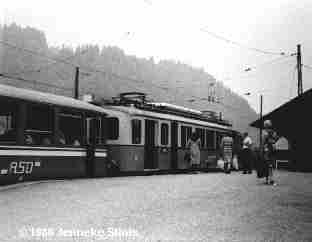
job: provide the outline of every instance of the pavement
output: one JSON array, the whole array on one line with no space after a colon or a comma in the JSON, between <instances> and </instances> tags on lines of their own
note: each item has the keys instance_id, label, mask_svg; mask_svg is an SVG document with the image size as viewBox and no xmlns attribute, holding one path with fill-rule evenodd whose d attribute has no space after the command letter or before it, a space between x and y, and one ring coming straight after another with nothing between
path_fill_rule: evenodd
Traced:
<instances>
[{"instance_id":1,"label":"pavement","mask_svg":"<svg viewBox=\"0 0 312 242\"><path fill-rule=\"evenodd\" d=\"M5 187L0 189L0 241L23 241L153 241L305 241L312 241L312 173L299 173L283 171L277 171L276 176L277 186L264 185L264 180L257 179L255 173L243 175L239 172L234 172L230 174L218 173L182 174L103 178L34 182Z\"/></svg>"}]
</instances>

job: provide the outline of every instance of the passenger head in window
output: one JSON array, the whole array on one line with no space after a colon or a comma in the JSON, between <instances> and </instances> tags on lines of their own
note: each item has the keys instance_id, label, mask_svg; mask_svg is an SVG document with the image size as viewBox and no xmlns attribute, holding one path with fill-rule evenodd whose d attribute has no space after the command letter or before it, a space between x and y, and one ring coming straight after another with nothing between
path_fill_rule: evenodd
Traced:
<instances>
[{"instance_id":1,"label":"passenger head in window","mask_svg":"<svg viewBox=\"0 0 312 242\"><path fill-rule=\"evenodd\" d=\"M43 137L42 144L45 145L51 145L51 139L49 137L45 137L44 139Z\"/></svg>"},{"instance_id":2,"label":"passenger head in window","mask_svg":"<svg viewBox=\"0 0 312 242\"><path fill-rule=\"evenodd\" d=\"M34 144L34 140L32 136L30 134L26 134L25 137L25 144L30 145Z\"/></svg>"},{"instance_id":3,"label":"passenger head in window","mask_svg":"<svg viewBox=\"0 0 312 242\"><path fill-rule=\"evenodd\" d=\"M196 132L193 132L191 135L190 139L194 142L196 142L198 139L199 138Z\"/></svg>"},{"instance_id":4,"label":"passenger head in window","mask_svg":"<svg viewBox=\"0 0 312 242\"><path fill-rule=\"evenodd\" d=\"M62 131L58 130L57 133L57 140L58 144L64 144L62 145L66 144L66 141L64 133Z\"/></svg>"},{"instance_id":5,"label":"passenger head in window","mask_svg":"<svg viewBox=\"0 0 312 242\"><path fill-rule=\"evenodd\" d=\"M80 146L80 143L78 139L74 139L73 144L75 146Z\"/></svg>"}]
</instances>

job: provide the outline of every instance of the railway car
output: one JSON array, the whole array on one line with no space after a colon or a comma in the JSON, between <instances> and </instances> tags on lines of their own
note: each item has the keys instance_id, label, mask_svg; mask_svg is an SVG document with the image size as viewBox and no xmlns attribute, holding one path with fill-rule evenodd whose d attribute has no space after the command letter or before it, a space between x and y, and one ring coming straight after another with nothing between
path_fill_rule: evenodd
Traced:
<instances>
[{"instance_id":1,"label":"railway car","mask_svg":"<svg viewBox=\"0 0 312 242\"><path fill-rule=\"evenodd\" d=\"M107 168L107 150L105 144L105 119L106 113L101 107L71 98L31 90L23 89L5 85L0 85L0 184L7 184L30 180L64 178L106 176L108 171Z\"/></svg>"},{"instance_id":2,"label":"railway car","mask_svg":"<svg viewBox=\"0 0 312 242\"><path fill-rule=\"evenodd\" d=\"M197 133L201 140L201 159L200 168L216 167L216 164L221 136L227 133L232 135L234 131L228 122L214 119L205 116L199 111L165 103L155 103L147 102L144 93L124 93L110 103L106 103L103 107L106 111L107 115L107 144L109 148L109 158L119 166L121 172L155 170L190 169L190 163L183 159L187 149L187 142L193 132Z\"/></svg>"}]
</instances>

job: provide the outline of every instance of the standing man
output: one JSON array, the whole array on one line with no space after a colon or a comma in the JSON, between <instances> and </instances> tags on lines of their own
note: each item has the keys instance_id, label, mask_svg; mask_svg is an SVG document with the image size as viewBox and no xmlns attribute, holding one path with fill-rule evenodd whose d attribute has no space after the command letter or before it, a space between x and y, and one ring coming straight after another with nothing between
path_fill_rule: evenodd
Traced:
<instances>
[{"instance_id":1,"label":"standing man","mask_svg":"<svg viewBox=\"0 0 312 242\"><path fill-rule=\"evenodd\" d=\"M275 147L275 143L277 142L278 138L277 134L273 131L272 126L272 124L270 120L266 120L265 122L264 120L264 124L263 139L262 137L263 143L261 149L262 154L263 156L263 160L265 167L265 171L266 183L268 184L275 185L275 183L273 179L273 168L275 161L274 155Z\"/></svg>"},{"instance_id":2,"label":"standing man","mask_svg":"<svg viewBox=\"0 0 312 242\"><path fill-rule=\"evenodd\" d=\"M225 173L230 173L231 171L232 162L233 154L233 138L227 134L222 137L220 146L222 155L223 156L224 164L224 169Z\"/></svg>"},{"instance_id":3,"label":"standing man","mask_svg":"<svg viewBox=\"0 0 312 242\"><path fill-rule=\"evenodd\" d=\"M251 174L252 172L251 162L252 158L251 148L252 144L252 139L249 137L247 132L244 133L243 144L242 156L243 170L243 174Z\"/></svg>"}]
</instances>

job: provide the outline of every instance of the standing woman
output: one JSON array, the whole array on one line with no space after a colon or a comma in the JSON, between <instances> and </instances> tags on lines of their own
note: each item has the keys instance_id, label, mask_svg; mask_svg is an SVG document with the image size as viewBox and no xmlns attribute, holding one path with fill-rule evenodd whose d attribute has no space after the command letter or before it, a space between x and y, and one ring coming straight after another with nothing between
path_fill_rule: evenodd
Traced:
<instances>
[{"instance_id":1,"label":"standing woman","mask_svg":"<svg viewBox=\"0 0 312 242\"><path fill-rule=\"evenodd\" d=\"M220 146L222 155L223 157L224 163L224 172L226 173L230 173L231 171L233 155L233 138L226 134L222 137Z\"/></svg>"},{"instance_id":2,"label":"standing woman","mask_svg":"<svg viewBox=\"0 0 312 242\"><path fill-rule=\"evenodd\" d=\"M191 168L199 168L200 162L200 140L196 133L194 131L188 141L187 146L189 148L190 152L190 160Z\"/></svg>"}]
</instances>

